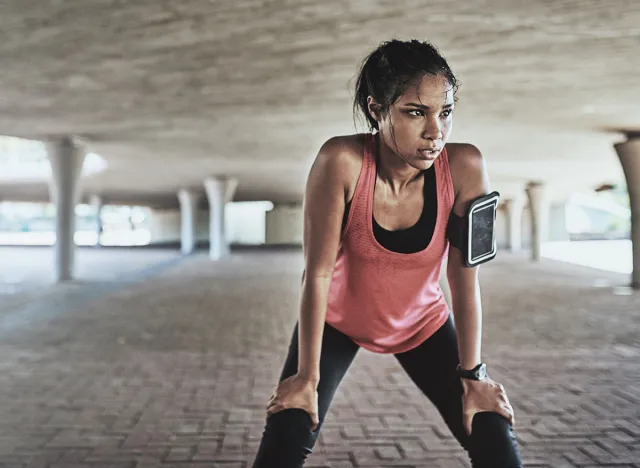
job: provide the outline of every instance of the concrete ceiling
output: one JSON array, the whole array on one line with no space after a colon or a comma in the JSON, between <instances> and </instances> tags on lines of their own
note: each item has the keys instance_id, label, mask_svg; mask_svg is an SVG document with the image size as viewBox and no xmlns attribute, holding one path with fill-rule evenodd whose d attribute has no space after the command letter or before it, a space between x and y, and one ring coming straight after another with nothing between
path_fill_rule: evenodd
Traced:
<instances>
[{"instance_id":1,"label":"concrete ceiling","mask_svg":"<svg viewBox=\"0 0 640 468\"><path fill-rule=\"evenodd\" d=\"M640 131L640 2L636 0L431 0L324 1L290 0L182 0L90 0L72 2L59 0L6 0L0 4L0 133L39 140L73 133L89 140L92 150L108 160L109 169L84 181L85 192L104 194L108 200L176 204L176 191L182 187L201 187L204 176L227 175L240 179L236 200L269 199L276 202L301 200L309 165L322 142L330 136L364 130L363 125L355 129L351 111L352 87L360 60L380 42L394 37L428 39L438 46L462 81L452 140L476 143L486 156L493 185L506 196L521 192L527 180L546 180L558 196L576 188L624 180L612 144L623 139L621 131ZM3 184L0 197L47 197L46 184Z\"/></svg>"}]
</instances>

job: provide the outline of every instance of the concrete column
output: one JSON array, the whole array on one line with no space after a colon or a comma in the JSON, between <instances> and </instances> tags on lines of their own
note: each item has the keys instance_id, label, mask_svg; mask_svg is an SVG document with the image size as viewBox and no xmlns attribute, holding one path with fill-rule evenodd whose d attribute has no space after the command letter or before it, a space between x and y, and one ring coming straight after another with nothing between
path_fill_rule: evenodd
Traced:
<instances>
[{"instance_id":1,"label":"concrete column","mask_svg":"<svg viewBox=\"0 0 640 468\"><path fill-rule=\"evenodd\" d=\"M506 216L506 227L507 231L506 242L506 248L511 252L519 252L522 248L522 216L524 208L524 197L517 197L515 198L504 200L504 208Z\"/></svg>"},{"instance_id":2,"label":"concrete column","mask_svg":"<svg viewBox=\"0 0 640 468\"><path fill-rule=\"evenodd\" d=\"M629 135L628 141L614 145L620 160L626 179L630 202L631 216L632 266L633 264L631 287L635 289L640 289L640 134L636 135Z\"/></svg>"},{"instance_id":3,"label":"concrete column","mask_svg":"<svg viewBox=\"0 0 640 468\"><path fill-rule=\"evenodd\" d=\"M210 232L209 236L210 242L210 259L217 260L229 254L229 249L225 233L225 205L232 200L237 188L237 180L232 178L215 178L211 177L204 180L204 185L210 208Z\"/></svg>"},{"instance_id":4,"label":"concrete column","mask_svg":"<svg viewBox=\"0 0 640 468\"><path fill-rule=\"evenodd\" d=\"M102 197L97 194L92 194L89 200L89 204L93 207L95 219L96 237L96 242L95 246L100 248L101 233L102 235L103 228L101 216L102 209L104 205L104 201Z\"/></svg>"},{"instance_id":5,"label":"concrete column","mask_svg":"<svg viewBox=\"0 0 640 468\"><path fill-rule=\"evenodd\" d=\"M541 244L546 238L548 223L549 204L545 185L538 182L532 182L527 185L526 190L529 202L531 217L531 260L536 262L541 260Z\"/></svg>"},{"instance_id":6,"label":"concrete column","mask_svg":"<svg viewBox=\"0 0 640 468\"><path fill-rule=\"evenodd\" d=\"M56 208L55 276L57 282L65 281L73 279L75 253L74 235L75 231L75 207L80 194L80 178L82 167L86 153L85 144L71 137L65 137L60 140L48 143L47 148L48 156L52 170L51 191Z\"/></svg>"},{"instance_id":7,"label":"concrete column","mask_svg":"<svg viewBox=\"0 0 640 468\"><path fill-rule=\"evenodd\" d=\"M200 198L200 195L193 190L181 189L178 193L178 198L180 203L181 221L181 251L183 255L191 254L195 249L196 242L195 235L197 205Z\"/></svg>"}]
</instances>

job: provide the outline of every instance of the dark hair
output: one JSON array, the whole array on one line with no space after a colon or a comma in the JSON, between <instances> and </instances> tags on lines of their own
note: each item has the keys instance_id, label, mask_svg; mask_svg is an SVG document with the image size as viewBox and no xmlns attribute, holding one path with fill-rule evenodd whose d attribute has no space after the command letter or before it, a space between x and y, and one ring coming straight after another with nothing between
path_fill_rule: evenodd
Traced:
<instances>
[{"instance_id":1,"label":"dark hair","mask_svg":"<svg viewBox=\"0 0 640 468\"><path fill-rule=\"evenodd\" d=\"M364 59L356 82L354 104L354 117L360 111L366 119L370 130L378 129L378 122L369 114L367 102L368 96L372 96L377 103L381 105L380 111L384 115L389 109L404 93L408 87L426 75L444 75L451 85L455 93L460 85L445 59L430 42L414 40L408 41L392 40L383 43L368 56Z\"/></svg>"}]
</instances>

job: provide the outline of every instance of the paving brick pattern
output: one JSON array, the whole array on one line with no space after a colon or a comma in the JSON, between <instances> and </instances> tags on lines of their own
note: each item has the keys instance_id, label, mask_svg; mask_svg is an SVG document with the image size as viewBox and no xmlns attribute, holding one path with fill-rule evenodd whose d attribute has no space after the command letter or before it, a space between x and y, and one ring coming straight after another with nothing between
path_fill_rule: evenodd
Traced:
<instances>
[{"instance_id":1,"label":"paving brick pattern","mask_svg":"<svg viewBox=\"0 0 640 468\"><path fill-rule=\"evenodd\" d=\"M298 252L250 252L214 264L200 254L148 278L100 291L85 286L85 301L61 302L50 288L41 298L32 297L25 321L11 321L0 327L0 467L23 468L139 468L250 467L262 431L265 404L279 374L297 312L302 257ZM505 254L482 270L485 323L484 353L494 378L504 384L516 410L518 438L527 467L571 468L582 467L639 468L640 464L640 295L612 295L612 287L623 283L624 277L547 261L537 266ZM338 392L308 467L468 468L466 457L429 403L411 383L393 357L360 351ZM1 308L0 323L22 312L22 302Z\"/></svg>"}]
</instances>

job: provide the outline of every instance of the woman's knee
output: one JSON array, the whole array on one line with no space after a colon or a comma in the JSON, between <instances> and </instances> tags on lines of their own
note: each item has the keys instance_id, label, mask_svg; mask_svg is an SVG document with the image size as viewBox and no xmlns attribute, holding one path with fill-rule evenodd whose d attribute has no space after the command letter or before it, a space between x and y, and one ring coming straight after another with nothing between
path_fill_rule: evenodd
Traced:
<instances>
[{"instance_id":1,"label":"woman's knee","mask_svg":"<svg viewBox=\"0 0 640 468\"><path fill-rule=\"evenodd\" d=\"M290 408L278 412L267 417L266 429L271 435L290 440L294 439L305 440L313 435L312 428L313 423L310 415L305 410L298 408Z\"/></svg>"},{"instance_id":2,"label":"woman's knee","mask_svg":"<svg viewBox=\"0 0 640 468\"><path fill-rule=\"evenodd\" d=\"M265 427L260 448L256 457L254 468L259 468L276 466L284 468L294 468L301 467L306 459L311 453L317 439L318 431L312 431L312 419L306 411L298 408L289 408L268 416Z\"/></svg>"},{"instance_id":3,"label":"woman's knee","mask_svg":"<svg viewBox=\"0 0 640 468\"><path fill-rule=\"evenodd\" d=\"M481 468L489 467L494 468L521 468L521 463L514 431L507 419L498 413L492 412L482 412L475 415L472 422L472 432L468 442L468 447L474 467Z\"/></svg>"}]
</instances>

